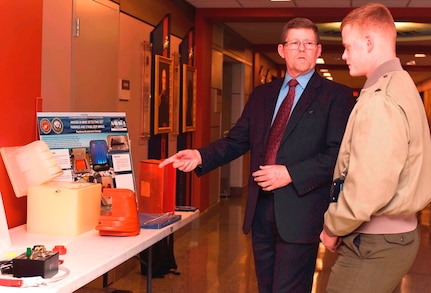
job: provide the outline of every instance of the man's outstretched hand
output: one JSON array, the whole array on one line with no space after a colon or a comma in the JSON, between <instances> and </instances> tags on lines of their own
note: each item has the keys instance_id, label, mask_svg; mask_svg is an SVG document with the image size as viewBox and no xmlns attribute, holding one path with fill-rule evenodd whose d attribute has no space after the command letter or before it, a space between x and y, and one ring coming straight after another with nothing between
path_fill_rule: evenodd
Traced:
<instances>
[{"instance_id":1,"label":"man's outstretched hand","mask_svg":"<svg viewBox=\"0 0 431 293\"><path fill-rule=\"evenodd\" d=\"M166 165L171 164L175 168L180 170L184 172L188 172L193 171L196 167L202 163L202 159L200 154L198 150L194 149L187 149L178 152L170 157L164 160L159 164L159 168L165 167Z\"/></svg>"}]
</instances>

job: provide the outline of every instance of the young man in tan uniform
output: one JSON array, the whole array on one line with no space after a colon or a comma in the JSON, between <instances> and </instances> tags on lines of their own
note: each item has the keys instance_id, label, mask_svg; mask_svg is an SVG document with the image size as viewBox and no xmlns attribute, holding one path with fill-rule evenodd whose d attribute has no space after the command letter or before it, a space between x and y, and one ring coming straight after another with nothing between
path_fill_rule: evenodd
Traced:
<instances>
[{"instance_id":1,"label":"young man in tan uniform","mask_svg":"<svg viewBox=\"0 0 431 293\"><path fill-rule=\"evenodd\" d=\"M367 292L380 293L393 291L414 262L420 242L416 213L425 207L430 201L431 191L429 184L431 176L431 151L430 132L422 101L415 85L408 73L404 71L395 53L396 31L392 15L384 5L370 3L354 10L345 17L341 25L342 39L345 49L342 57L349 67L349 71L352 76L366 76L367 80L349 119L336 164L332 200L324 218L324 229L321 235L322 242L330 251L335 251L340 254L330 274L327 291L344 293L353 292Z\"/></svg>"}]
</instances>

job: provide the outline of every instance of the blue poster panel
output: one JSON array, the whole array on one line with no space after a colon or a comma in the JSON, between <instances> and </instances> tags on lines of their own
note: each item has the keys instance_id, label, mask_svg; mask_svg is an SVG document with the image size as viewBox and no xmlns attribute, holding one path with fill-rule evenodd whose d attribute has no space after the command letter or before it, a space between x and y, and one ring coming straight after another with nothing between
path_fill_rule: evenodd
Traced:
<instances>
[{"instance_id":1,"label":"blue poster panel","mask_svg":"<svg viewBox=\"0 0 431 293\"><path fill-rule=\"evenodd\" d=\"M55 179L60 181L77 182L90 182L101 183L104 187L129 189L135 192L135 188L132 163L126 117L125 113L116 112L108 113L89 112L85 113L61 112L37 112L38 128L40 139L47 143L64 172L62 176Z\"/></svg>"}]
</instances>

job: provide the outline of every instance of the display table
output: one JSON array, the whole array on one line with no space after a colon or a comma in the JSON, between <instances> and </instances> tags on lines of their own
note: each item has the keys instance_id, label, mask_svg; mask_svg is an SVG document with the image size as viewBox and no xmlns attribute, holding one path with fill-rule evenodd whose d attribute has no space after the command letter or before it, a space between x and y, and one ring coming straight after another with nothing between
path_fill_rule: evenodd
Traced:
<instances>
[{"instance_id":1,"label":"display table","mask_svg":"<svg viewBox=\"0 0 431 293\"><path fill-rule=\"evenodd\" d=\"M52 250L56 245L64 245L68 252L64 255L60 255L60 260L64 261L60 267L64 267L70 272L67 277L57 282L51 283L45 286L25 288L6 287L0 286L0 292L4 293L9 292L72 292L80 288L148 248L169 235L195 220L200 215L198 210L194 212L174 212L181 215L182 219L161 229L140 229L140 235L125 237L99 236L98 231L94 230L75 236L53 236L27 233L25 225L10 229L10 234L12 247L7 251L18 255L26 251L26 247L32 247L35 245L44 245L48 250ZM62 271L52 278L57 277L65 273Z\"/></svg>"}]
</instances>

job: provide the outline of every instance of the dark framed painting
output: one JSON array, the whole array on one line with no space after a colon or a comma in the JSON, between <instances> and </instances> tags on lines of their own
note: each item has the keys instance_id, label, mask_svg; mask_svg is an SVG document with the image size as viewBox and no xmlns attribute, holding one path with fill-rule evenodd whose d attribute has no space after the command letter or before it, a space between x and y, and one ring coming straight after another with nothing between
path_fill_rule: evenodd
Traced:
<instances>
[{"instance_id":1,"label":"dark framed painting","mask_svg":"<svg viewBox=\"0 0 431 293\"><path fill-rule=\"evenodd\" d=\"M173 131L173 64L172 59L156 54L155 59L154 104L154 134L169 133Z\"/></svg>"},{"instance_id":2,"label":"dark framed painting","mask_svg":"<svg viewBox=\"0 0 431 293\"><path fill-rule=\"evenodd\" d=\"M196 71L195 67L190 66L184 63L183 68L183 90L182 113L182 131L185 132L196 131Z\"/></svg>"}]
</instances>

